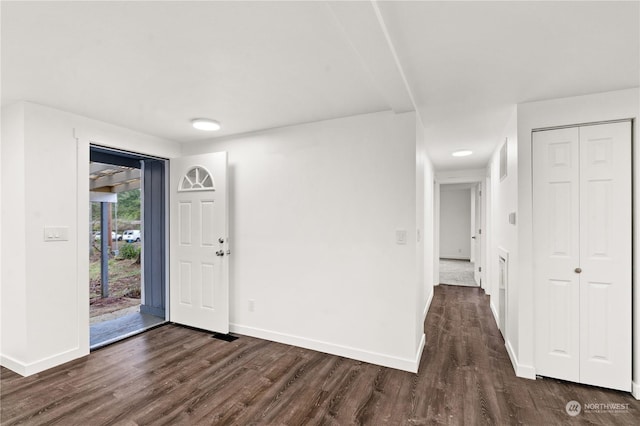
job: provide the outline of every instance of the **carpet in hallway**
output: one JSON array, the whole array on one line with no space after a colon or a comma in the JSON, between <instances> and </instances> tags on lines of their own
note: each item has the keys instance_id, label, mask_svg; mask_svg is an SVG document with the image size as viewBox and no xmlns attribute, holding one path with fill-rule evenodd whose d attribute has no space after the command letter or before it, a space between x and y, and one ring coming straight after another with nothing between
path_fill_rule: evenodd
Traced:
<instances>
[{"instance_id":1,"label":"carpet in hallway","mask_svg":"<svg viewBox=\"0 0 640 426\"><path fill-rule=\"evenodd\" d=\"M439 263L440 267L439 278L439 283L442 284L469 286L478 287L474 279L474 263L466 260L444 259L440 259Z\"/></svg>"}]
</instances>

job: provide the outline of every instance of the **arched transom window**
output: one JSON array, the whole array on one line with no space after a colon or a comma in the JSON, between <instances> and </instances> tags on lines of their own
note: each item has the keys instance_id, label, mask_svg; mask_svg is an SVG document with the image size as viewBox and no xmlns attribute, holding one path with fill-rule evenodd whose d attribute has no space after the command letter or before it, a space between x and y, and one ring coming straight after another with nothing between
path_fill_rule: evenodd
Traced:
<instances>
[{"instance_id":1,"label":"arched transom window","mask_svg":"<svg viewBox=\"0 0 640 426\"><path fill-rule=\"evenodd\" d=\"M208 170L201 166L194 166L182 178L178 190L179 192L192 191L215 191L214 182L212 177Z\"/></svg>"}]
</instances>

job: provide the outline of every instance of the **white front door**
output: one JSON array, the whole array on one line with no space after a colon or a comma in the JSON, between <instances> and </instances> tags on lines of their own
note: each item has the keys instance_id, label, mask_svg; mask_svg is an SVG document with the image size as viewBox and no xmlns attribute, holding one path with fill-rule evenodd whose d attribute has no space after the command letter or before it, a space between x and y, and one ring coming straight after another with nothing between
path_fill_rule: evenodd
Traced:
<instances>
[{"instance_id":1,"label":"white front door","mask_svg":"<svg viewBox=\"0 0 640 426\"><path fill-rule=\"evenodd\" d=\"M229 332L228 242L227 177L227 153L223 152L172 159L170 165L170 320L176 323L225 334Z\"/></svg>"},{"instance_id":2,"label":"white front door","mask_svg":"<svg viewBox=\"0 0 640 426\"><path fill-rule=\"evenodd\" d=\"M536 132L533 139L534 265L536 336L536 370L538 374L589 384L628 391L631 387L631 147L631 132L630 121Z\"/></svg>"}]
</instances>

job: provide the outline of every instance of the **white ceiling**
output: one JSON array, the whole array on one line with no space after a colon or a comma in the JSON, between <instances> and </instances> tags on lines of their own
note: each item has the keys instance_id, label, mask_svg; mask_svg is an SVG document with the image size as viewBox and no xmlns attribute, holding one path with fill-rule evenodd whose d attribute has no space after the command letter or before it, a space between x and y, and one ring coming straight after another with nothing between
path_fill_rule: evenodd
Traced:
<instances>
[{"instance_id":1,"label":"white ceiling","mask_svg":"<svg viewBox=\"0 0 640 426\"><path fill-rule=\"evenodd\" d=\"M516 103L587 94L640 86L640 2L543 1L455 2L417 2L381 3L385 20L425 125L428 139L436 143L429 150L433 162L441 168L455 168L458 163L470 168L481 167L497 144ZM471 147L477 155L456 161L449 155L453 150Z\"/></svg>"},{"instance_id":2,"label":"white ceiling","mask_svg":"<svg viewBox=\"0 0 640 426\"><path fill-rule=\"evenodd\" d=\"M497 144L515 103L640 86L640 2L221 2L1 2L2 106L25 99L184 143L213 137L190 128L189 119L206 116L223 122L219 137L293 124L385 110L410 111L414 101L425 125L429 154L438 170L482 167ZM473 148L475 156L454 159L449 152L459 148Z\"/></svg>"}]
</instances>

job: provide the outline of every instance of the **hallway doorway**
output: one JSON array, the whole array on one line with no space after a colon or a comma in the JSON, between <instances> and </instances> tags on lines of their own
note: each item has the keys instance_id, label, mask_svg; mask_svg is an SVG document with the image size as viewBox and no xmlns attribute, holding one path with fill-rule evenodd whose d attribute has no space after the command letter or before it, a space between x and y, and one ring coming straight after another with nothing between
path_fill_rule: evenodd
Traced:
<instances>
[{"instance_id":1,"label":"hallway doorway","mask_svg":"<svg viewBox=\"0 0 640 426\"><path fill-rule=\"evenodd\" d=\"M438 283L443 284L477 287L481 285L482 245L482 215L481 184L477 182L465 182L467 183L444 184L439 185L439 244Z\"/></svg>"}]
</instances>

